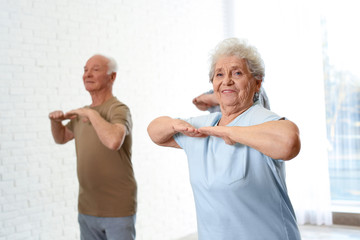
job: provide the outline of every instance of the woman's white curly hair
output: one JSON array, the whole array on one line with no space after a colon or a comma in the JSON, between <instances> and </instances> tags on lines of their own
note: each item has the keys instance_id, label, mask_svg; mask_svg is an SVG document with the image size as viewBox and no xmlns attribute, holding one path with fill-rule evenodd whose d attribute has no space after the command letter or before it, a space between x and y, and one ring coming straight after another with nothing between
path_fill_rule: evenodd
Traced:
<instances>
[{"instance_id":1,"label":"woman's white curly hair","mask_svg":"<svg viewBox=\"0 0 360 240\"><path fill-rule=\"evenodd\" d=\"M264 63L260 55L255 47L248 44L247 40L243 39L233 38L228 38L219 43L216 47L210 58L210 64L209 78L211 83L213 80L215 68L216 63L220 57L227 56L236 56L240 59L245 59L247 62L250 71L255 78L259 80L263 80L265 75L265 68Z\"/></svg>"}]
</instances>

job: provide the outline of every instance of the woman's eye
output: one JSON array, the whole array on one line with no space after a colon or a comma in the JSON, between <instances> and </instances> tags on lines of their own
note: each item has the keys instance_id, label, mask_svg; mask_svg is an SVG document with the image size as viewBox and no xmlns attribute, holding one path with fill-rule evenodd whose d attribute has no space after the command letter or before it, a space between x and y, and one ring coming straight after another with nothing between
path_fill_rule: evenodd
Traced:
<instances>
[{"instance_id":1,"label":"woman's eye","mask_svg":"<svg viewBox=\"0 0 360 240\"><path fill-rule=\"evenodd\" d=\"M242 73L240 72L235 72L235 75L238 76L242 75Z\"/></svg>"},{"instance_id":2,"label":"woman's eye","mask_svg":"<svg viewBox=\"0 0 360 240\"><path fill-rule=\"evenodd\" d=\"M217 72L216 77L220 77L224 75L222 73L218 73Z\"/></svg>"}]
</instances>

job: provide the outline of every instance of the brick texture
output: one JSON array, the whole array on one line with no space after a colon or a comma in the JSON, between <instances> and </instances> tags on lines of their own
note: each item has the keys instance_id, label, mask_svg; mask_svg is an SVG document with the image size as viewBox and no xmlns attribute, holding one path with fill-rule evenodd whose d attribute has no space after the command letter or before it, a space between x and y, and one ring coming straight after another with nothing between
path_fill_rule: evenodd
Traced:
<instances>
[{"instance_id":1,"label":"brick texture","mask_svg":"<svg viewBox=\"0 0 360 240\"><path fill-rule=\"evenodd\" d=\"M79 239L77 216L77 196L78 188L74 142L63 145L55 144L51 135L48 113L55 110L67 111L90 103L90 97L83 87L81 78L83 66L88 58L97 52L112 56L118 61L119 69L113 93L130 107L134 123L133 163L138 185L137 240L162 240L177 239L196 230L196 220L185 155L181 150L161 148L152 143L147 134L146 129L151 120L160 115L169 115L175 117L186 117L203 114L192 105L192 98L211 88L207 78L209 52L224 36L224 14L222 1L194 0L171 1L167 0L53 0L0 0L0 212L0 240L36 239L43 240Z\"/></svg>"}]
</instances>

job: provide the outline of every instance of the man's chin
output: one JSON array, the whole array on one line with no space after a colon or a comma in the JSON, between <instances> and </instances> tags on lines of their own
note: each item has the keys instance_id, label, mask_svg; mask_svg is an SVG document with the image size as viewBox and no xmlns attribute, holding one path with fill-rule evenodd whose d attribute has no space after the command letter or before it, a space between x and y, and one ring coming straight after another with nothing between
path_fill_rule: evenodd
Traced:
<instances>
[{"instance_id":1,"label":"man's chin","mask_svg":"<svg viewBox=\"0 0 360 240\"><path fill-rule=\"evenodd\" d=\"M85 84L85 89L90 92L91 91L95 91L95 88L89 84Z\"/></svg>"}]
</instances>

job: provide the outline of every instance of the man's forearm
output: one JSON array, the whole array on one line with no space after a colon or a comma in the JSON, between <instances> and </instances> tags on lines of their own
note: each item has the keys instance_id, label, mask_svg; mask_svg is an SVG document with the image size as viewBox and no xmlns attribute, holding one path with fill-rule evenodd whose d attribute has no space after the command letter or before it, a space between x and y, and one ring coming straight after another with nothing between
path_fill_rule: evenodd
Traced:
<instances>
[{"instance_id":1,"label":"man's forearm","mask_svg":"<svg viewBox=\"0 0 360 240\"><path fill-rule=\"evenodd\" d=\"M122 145L127 134L127 131L125 126L121 124L113 124L109 122L102 118L98 112L94 111L93 110L89 116L89 119L95 130L101 142L107 147L112 150L118 150Z\"/></svg>"},{"instance_id":2,"label":"man's forearm","mask_svg":"<svg viewBox=\"0 0 360 240\"><path fill-rule=\"evenodd\" d=\"M60 122L55 121L51 121L51 129L53 137L55 142L59 144L63 144L67 142L65 142L65 137L66 127Z\"/></svg>"}]
</instances>

